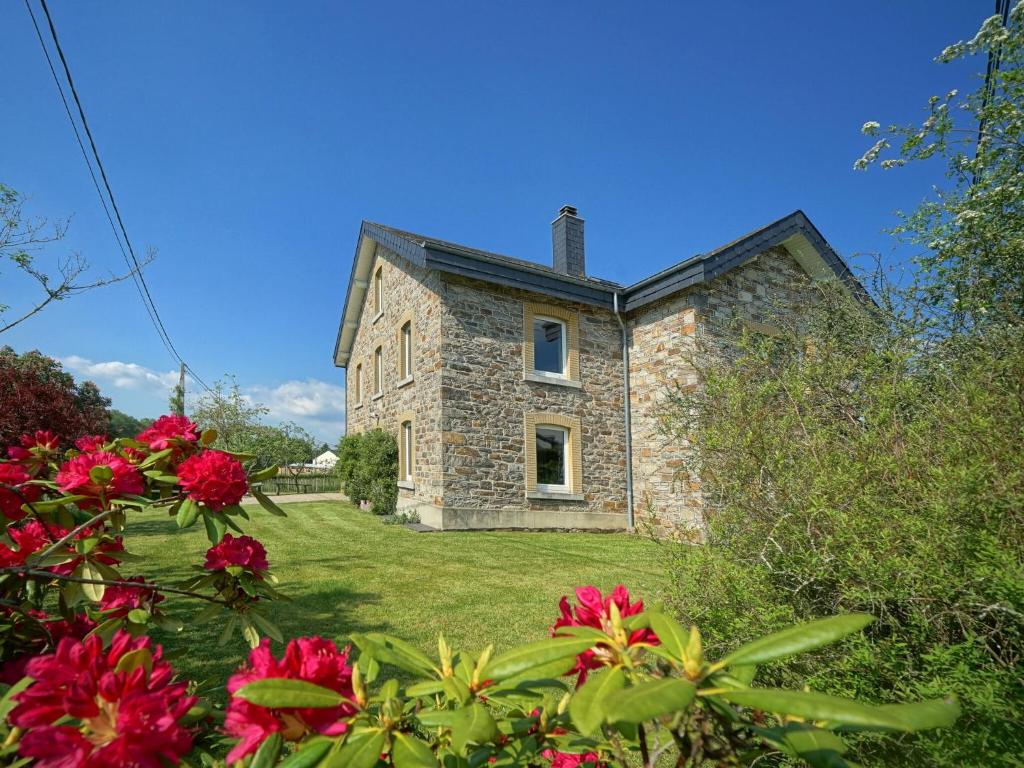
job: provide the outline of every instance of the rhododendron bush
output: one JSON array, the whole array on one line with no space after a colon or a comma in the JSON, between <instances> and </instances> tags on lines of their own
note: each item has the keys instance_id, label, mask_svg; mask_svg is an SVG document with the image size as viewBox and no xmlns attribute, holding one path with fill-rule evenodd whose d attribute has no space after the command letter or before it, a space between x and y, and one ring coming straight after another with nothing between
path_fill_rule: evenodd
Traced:
<instances>
[{"instance_id":1,"label":"rhododendron bush","mask_svg":"<svg viewBox=\"0 0 1024 768\"><path fill-rule=\"evenodd\" d=\"M0 545L0 713L3 717L0 760L49 768L191 765L396 768L525 766L741 764L770 752L818 765L843 766L843 730L908 732L951 724L959 711L951 700L879 707L805 691L776 690L753 685L758 665L828 644L864 627L872 618L861 614L822 619L744 645L717 662L704 658L700 633L650 609L621 585L608 595L584 586L552 608L551 638L495 654L492 646L476 654L450 647L441 636L434 658L396 637L377 633L355 634L348 645L318 637L283 638L266 606L280 598L266 547L242 531L250 513L238 504L250 492L270 514L285 514L252 484L277 470L246 471L252 457L211 449L217 435L180 416L163 416L133 439L86 436L69 445L50 432L26 435L0 459L0 509L5 529ZM219 706L217 691L179 678L160 646L147 636L154 627L173 633L182 626L166 609L179 600L202 604L191 620L210 623L211 643L240 631L253 649L247 661L226 680L227 705ZM187 581L174 584L153 583L134 570L129 538L134 524L159 514L172 516L183 530L201 523L211 544Z\"/></svg>"}]
</instances>

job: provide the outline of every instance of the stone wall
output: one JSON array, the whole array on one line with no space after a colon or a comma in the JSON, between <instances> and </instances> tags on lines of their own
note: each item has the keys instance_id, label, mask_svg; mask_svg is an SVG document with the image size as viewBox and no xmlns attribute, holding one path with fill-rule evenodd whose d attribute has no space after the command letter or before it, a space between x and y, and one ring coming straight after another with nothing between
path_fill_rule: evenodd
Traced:
<instances>
[{"instance_id":1,"label":"stone wall","mask_svg":"<svg viewBox=\"0 0 1024 768\"><path fill-rule=\"evenodd\" d=\"M414 489L400 489L400 498L439 505L442 497L441 422L441 331L439 294L441 285L438 275L411 264L378 244L364 305L346 373L346 421L349 432L360 432L379 427L398 437L399 419L407 414L413 415L414 447ZM413 363L411 380L399 381L399 328L406 319L412 319ZM375 397L373 391L374 351L379 345L383 350L383 377L382 396ZM373 277L379 264L382 268L383 290L383 314L375 319L373 289ZM362 404L355 402L355 376L358 364L362 365Z\"/></svg>"},{"instance_id":2,"label":"stone wall","mask_svg":"<svg viewBox=\"0 0 1024 768\"><path fill-rule=\"evenodd\" d=\"M634 313L629 317L634 489L637 520L647 518L658 528L681 527L700 531L702 499L700 479L687 471L691 448L684 440L666 435L663 423L667 394L676 387L691 388L700 384L693 362L701 356L720 354L730 335L736 333L742 322L769 325L780 309L806 299L802 294L808 276L784 247L776 247L704 285L681 292Z\"/></svg>"},{"instance_id":3,"label":"stone wall","mask_svg":"<svg viewBox=\"0 0 1024 768\"><path fill-rule=\"evenodd\" d=\"M443 369L441 387L445 527L618 528L625 527L625 450L623 416L621 334L612 314L592 307L561 304L579 315L579 388L525 380L523 361L524 302L556 303L547 297L446 275L443 289L442 344ZM524 414L535 412L549 412L580 419L582 436L582 501L530 499L526 498Z\"/></svg>"}]
</instances>

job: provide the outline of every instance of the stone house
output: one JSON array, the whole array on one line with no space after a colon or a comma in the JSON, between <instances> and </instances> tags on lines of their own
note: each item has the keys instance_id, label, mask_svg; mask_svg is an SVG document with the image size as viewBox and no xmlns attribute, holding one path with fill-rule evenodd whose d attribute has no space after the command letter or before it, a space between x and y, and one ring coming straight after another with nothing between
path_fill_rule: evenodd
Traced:
<instances>
[{"instance_id":1,"label":"stone house","mask_svg":"<svg viewBox=\"0 0 1024 768\"><path fill-rule=\"evenodd\" d=\"M669 388L697 382L692 362L698 338L711 344L736 318L756 328L765 323L770 309L794 301L806 281L837 277L859 293L864 290L803 212L796 212L710 252L693 256L628 287L586 275L583 222L573 207L564 206L552 224L553 258L550 266L504 256L364 221L360 230L334 354L335 364L346 369L347 428L358 433L378 426L397 436L400 458L399 507L416 509L423 523L439 529L505 528L628 529L642 516L653 514L663 523L699 524L701 503L699 482L678 476L686 448L660 434L659 419Z\"/></svg>"}]
</instances>

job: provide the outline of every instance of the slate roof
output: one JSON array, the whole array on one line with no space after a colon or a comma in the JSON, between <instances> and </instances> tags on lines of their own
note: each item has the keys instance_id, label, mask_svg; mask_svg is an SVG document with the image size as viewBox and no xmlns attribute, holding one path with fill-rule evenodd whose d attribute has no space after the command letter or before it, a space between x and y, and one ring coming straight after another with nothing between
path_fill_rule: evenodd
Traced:
<instances>
[{"instance_id":1,"label":"slate roof","mask_svg":"<svg viewBox=\"0 0 1024 768\"><path fill-rule=\"evenodd\" d=\"M353 303L353 288L361 283L364 291L369 268L368 260L360 258L365 239L384 246L417 266L535 292L566 300L611 309L617 305L621 312L627 313L694 285L707 282L774 246L786 244L803 254L812 253L825 273L830 272L843 281L858 298L870 304L871 299L861 284L804 213L799 210L706 253L696 254L629 286L593 277L577 277L559 272L547 265L478 249L368 221L362 222L335 351L336 365L346 366L353 333L344 333L358 324L363 299ZM368 272L360 278L360 268Z\"/></svg>"}]
</instances>

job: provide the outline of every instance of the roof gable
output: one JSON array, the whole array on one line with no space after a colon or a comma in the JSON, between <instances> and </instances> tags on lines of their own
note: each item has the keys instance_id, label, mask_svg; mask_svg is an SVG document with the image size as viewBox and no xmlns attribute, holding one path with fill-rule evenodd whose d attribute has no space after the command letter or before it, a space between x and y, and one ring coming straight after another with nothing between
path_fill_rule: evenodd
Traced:
<instances>
[{"instance_id":1,"label":"roof gable","mask_svg":"<svg viewBox=\"0 0 1024 768\"><path fill-rule=\"evenodd\" d=\"M334 353L335 364L343 367L347 365L369 283L370 272L378 244L420 267L539 293L568 301L630 312L692 286L708 282L775 246L784 246L813 279L838 278L862 301L872 302L865 289L804 213L799 210L707 253L695 255L629 286L595 278L567 275L541 264L485 251L365 221L361 226Z\"/></svg>"}]
</instances>

